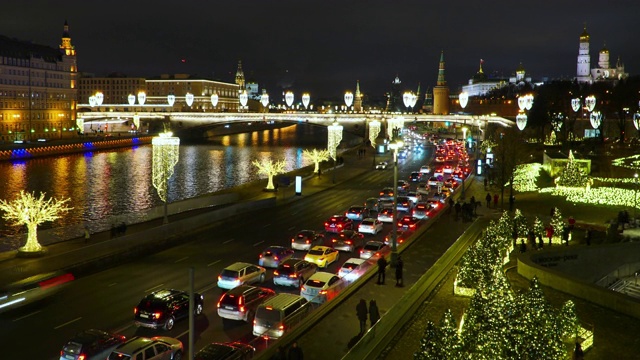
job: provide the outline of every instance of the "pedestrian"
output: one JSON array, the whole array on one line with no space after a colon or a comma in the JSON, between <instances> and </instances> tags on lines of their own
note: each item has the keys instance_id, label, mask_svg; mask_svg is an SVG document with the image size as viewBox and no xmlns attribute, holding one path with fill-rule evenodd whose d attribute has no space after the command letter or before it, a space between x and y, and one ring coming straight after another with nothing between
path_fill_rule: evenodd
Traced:
<instances>
[{"instance_id":1,"label":"pedestrian","mask_svg":"<svg viewBox=\"0 0 640 360\"><path fill-rule=\"evenodd\" d=\"M515 196L513 195L511 195L509 199L509 210L510 212L514 210L513 209L515 201Z\"/></svg>"},{"instance_id":2,"label":"pedestrian","mask_svg":"<svg viewBox=\"0 0 640 360\"><path fill-rule=\"evenodd\" d=\"M573 232L575 225L576 222L572 215L568 218L569 230Z\"/></svg>"},{"instance_id":3,"label":"pedestrian","mask_svg":"<svg viewBox=\"0 0 640 360\"><path fill-rule=\"evenodd\" d=\"M527 234L528 244L532 247L530 248L535 249L536 245L535 233L534 232L532 229L530 229Z\"/></svg>"},{"instance_id":4,"label":"pedestrian","mask_svg":"<svg viewBox=\"0 0 640 360\"><path fill-rule=\"evenodd\" d=\"M395 273L396 277L396 286L399 287L403 287L403 262L401 256L398 256L396 263Z\"/></svg>"},{"instance_id":5,"label":"pedestrian","mask_svg":"<svg viewBox=\"0 0 640 360\"><path fill-rule=\"evenodd\" d=\"M385 278L386 274L385 274L387 263L386 259L382 256L378 259L377 263L378 267L378 282L376 282L380 285L384 285L385 281Z\"/></svg>"},{"instance_id":6,"label":"pedestrian","mask_svg":"<svg viewBox=\"0 0 640 360\"><path fill-rule=\"evenodd\" d=\"M459 201L457 203L456 201L455 207L454 205L456 217L455 219L457 220L459 217L461 210L461 205Z\"/></svg>"},{"instance_id":7,"label":"pedestrian","mask_svg":"<svg viewBox=\"0 0 640 360\"><path fill-rule=\"evenodd\" d=\"M489 192L487 192L487 194L485 198L486 200L487 206L486 204L487 208L490 208L491 200L491 196ZM486 182L486 179L485 180Z\"/></svg>"},{"instance_id":8,"label":"pedestrian","mask_svg":"<svg viewBox=\"0 0 640 360\"><path fill-rule=\"evenodd\" d=\"M494 208L497 208L498 203L499 199L499 195L497 193L495 194L494 195L493 200L494 204Z\"/></svg>"},{"instance_id":9,"label":"pedestrian","mask_svg":"<svg viewBox=\"0 0 640 360\"><path fill-rule=\"evenodd\" d=\"M554 234L554 230L552 226L550 225L548 225L546 229L546 235L548 239L549 243L549 246L553 245L552 244L552 238Z\"/></svg>"},{"instance_id":10,"label":"pedestrian","mask_svg":"<svg viewBox=\"0 0 640 360\"><path fill-rule=\"evenodd\" d=\"M570 245L569 244L569 227L564 225L562 235L562 239L566 246Z\"/></svg>"},{"instance_id":11,"label":"pedestrian","mask_svg":"<svg viewBox=\"0 0 640 360\"><path fill-rule=\"evenodd\" d=\"M115 226L116 225L112 223L110 231L110 237L113 238L117 236L117 230Z\"/></svg>"},{"instance_id":12,"label":"pedestrian","mask_svg":"<svg viewBox=\"0 0 640 360\"><path fill-rule=\"evenodd\" d=\"M527 249L527 246L524 240L525 239L521 239L520 248L520 253L525 253Z\"/></svg>"},{"instance_id":13,"label":"pedestrian","mask_svg":"<svg viewBox=\"0 0 640 360\"><path fill-rule=\"evenodd\" d=\"M303 360L303 354L302 350L298 345L297 341L294 341L289 349L288 354L288 360Z\"/></svg>"},{"instance_id":14,"label":"pedestrian","mask_svg":"<svg viewBox=\"0 0 640 360\"><path fill-rule=\"evenodd\" d=\"M453 213L452 210L455 206L455 204L454 200L450 197L448 201L449 206L448 211L451 213Z\"/></svg>"},{"instance_id":15,"label":"pedestrian","mask_svg":"<svg viewBox=\"0 0 640 360\"><path fill-rule=\"evenodd\" d=\"M573 355L573 359L576 360L583 360L584 358L584 353L581 347L580 343L576 342L574 351Z\"/></svg>"},{"instance_id":16,"label":"pedestrian","mask_svg":"<svg viewBox=\"0 0 640 360\"><path fill-rule=\"evenodd\" d=\"M85 244L89 242L90 238L90 234L89 230L86 225L84 228L84 236Z\"/></svg>"},{"instance_id":17,"label":"pedestrian","mask_svg":"<svg viewBox=\"0 0 640 360\"><path fill-rule=\"evenodd\" d=\"M271 360L286 360L286 355L285 350L283 346L279 346L276 352L271 358Z\"/></svg>"},{"instance_id":18,"label":"pedestrian","mask_svg":"<svg viewBox=\"0 0 640 360\"><path fill-rule=\"evenodd\" d=\"M537 235L538 239L538 249L542 249L544 245L543 238L542 239L542 234L539 234Z\"/></svg>"},{"instance_id":19,"label":"pedestrian","mask_svg":"<svg viewBox=\"0 0 640 360\"><path fill-rule=\"evenodd\" d=\"M587 245L589 246L591 243L591 239L592 233L590 228L587 228L585 232L585 240Z\"/></svg>"},{"instance_id":20,"label":"pedestrian","mask_svg":"<svg viewBox=\"0 0 640 360\"><path fill-rule=\"evenodd\" d=\"M368 312L366 301L364 299L360 299L359 303L357 304L356 309L357 316L359 320L360 326L360 334L364 334L366 330L366 323L368 315L369 310Z\"/></svg>"},{"instance_id":21,"label":"pedestrian","mask_svg":"<svg viewBox=\"0 0 640 360\"><path fill-rule=\"evenodd\" d=\"M322 177L321 176L322 171L320 167L318 170L318 177Z\"/></svg>"},{"instance_id":22,"label":"pedestrian","mask_svg":"<svg viewBox=\"0 0 640 360\"><path fill-rule=\"evenodd\" d=\"M369 304L369 316L371 327L372 327L378 322L380 318L379 309L378 309L376 301L372 299Z\"/></svg>"},{"instance_id":23,"label":"pedestrian","mask_svg":"<svg viewBox=\"0 0 640 360\"><path fill-rule=\"evenodd\" d=\"M119 232L124 236L126 234L127 226L125 222L122 222L119 227Z\"/></svg>"}]
</instances>

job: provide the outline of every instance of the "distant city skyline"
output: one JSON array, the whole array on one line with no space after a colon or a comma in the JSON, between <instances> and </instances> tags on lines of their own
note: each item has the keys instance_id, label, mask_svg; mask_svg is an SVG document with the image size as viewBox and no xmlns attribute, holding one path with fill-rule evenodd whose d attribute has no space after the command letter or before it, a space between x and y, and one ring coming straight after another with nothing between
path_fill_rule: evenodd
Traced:
<instances>
[{"instance_id":1,"label":"distant city skyline","mask_svg":"<svg viewBox=\"0 0 640 360\"><path fill-rule=\"evenodd\" d=\"M42 0L27 0L3 5L0 15L0 35L54 47L59 46L64 20L69 21L71 38L78 52L78 70L102 76L114 72L132 76L154 77L161 74L186 73L233 83L238 60L242 61L246 80L254 80L274 96L284 87L291 86L297 93L310 92L312 98L339 97L347 90L354 91L357 79L364 94L377 98L390 90L392 81L399 76L403 89L415 91L420 82L422 92L435 86L440 52L444 51L445 77L453 95L477 72L481 58L485 73L510 77L521 62L532 79L573 79L576 75L579 38L585 23L591 38L591 63L596 64L599 50L607 45L613 63L620 57L630 75L640 72L640 48L634 45L640 31L635 25L635 14L640 13L640 2L622 0L602 6L594 1L582 1L579 6L568 0L554 2L552 7L500 0L487 4L467 0L442 4L407 0L393 1L375 0L363 2L329 0L304 2L289 0L270 2L254 0L220 3L211 2L195 5L156 0L153 5L116 0L99 5L76 1L55 4Z\"/></svg>"}]
</instances>

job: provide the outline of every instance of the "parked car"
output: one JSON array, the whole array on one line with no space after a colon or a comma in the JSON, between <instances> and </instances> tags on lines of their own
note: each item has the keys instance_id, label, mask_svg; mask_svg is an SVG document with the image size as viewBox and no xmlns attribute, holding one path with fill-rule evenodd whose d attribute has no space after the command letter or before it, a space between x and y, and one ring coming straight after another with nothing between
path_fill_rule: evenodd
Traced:
<instances>
[{"instance_id":1,"label":"parked car","mask_svg":"<svg viewBox=\"0 0 640 360\"><path fill-rule=\"evenodd\" d=\"M358 232L362 234L367 233L375 235L380 232L383 228L383 224L380 220L372 218L366 218L359 224L358 228Z\"/></svg>"},{"instance_id":2,"label":"parked car","mask_svg":"<svg viewBox=\"0 0 640 360\"><path fill-rule=\"evenodd\" d=\"M221 288L226 289L231 289L237 286L245 284L260 283L264 282L266 275L266 269L260 266L241 262L237 262L225 268L218 277L217 285Z\"/></svg>"},{"instance_id":3,"label":"parked car","mask_svg":"<svg viewBox=\"0 0 640 360\"><path fill-rule=\"evenodd\" d=\"M140 359L151 360L166 360L164 359L178 360L182 358L183 352L183 343L177 339L168 337L159 336L154 338L138 337L134 337L121 344L115 349L111 353L106 360L136 360Z\"/></svg>"},{"instance_id":4,"label":"parked car","mask_svg":"<svg viewBox=\"0 0 640 360\"><path fill-rule=\"evenodd\" d=\"M380 257L385 255L391 249L381 241L368 241L365 245L360 251L360 258L363 259L372 259L370 258L376 259Z\"/></svg>"},{"instance_id":5,"label":"parked car","mask_svg":"<svg viewBox=\"0 0 640 360\"><path fill-rule=\"evenodd\" d=\"M338 276L345 280L350 282L355 280L361 276L366 270L362 264L366 262L366 259L356 258L350 258L342 265L338 272Z\"/></svg>"},{"instance_id":6,"label":"parked car","mask_svg":"<svg viewBox=\"0 0 640 360\"><path fill-rule=\"evenodd\" d=\"M335 274L324 272L317 272L309 279L305 283L301 288L300 295L310 302L319 303L327 302L337 296L347 285L340 277Z\"/></svg>"},{"instance_id":7,"label":"parked car","mask_svg":"<svg viewBox=\"0 0 640 360\"><path fill-rule=\"evenodd\" d=\"M362 247L364 240L364 235L356 231L352 230L345 230L340 233L335 235L331 240L333 249L340 251L352 252L358 247Z\"/></svg>"},{"instance_id":8,"label":"parked car","mask_svg":"<svg viewBox=\"0 0 640 360\"><path fill-rule=\"evenodd\" d=\"M134 309L134 321L135 325L155 329L161 328L168 331L172 329L176 321L185 318L189 316L189 295L187 292L171 289L164 289L153 292L144 297ZM194 312L196 316L202 314L204 303L204 296L194 292Z\"/></svg>"},{"instance_id":9,"label":"parked car","mask_svg":"<svg viewBox=\"0 0 640 360\"><path fill-rule=\"evenodd\" d=\"M60 360L103 360L107 358L115 348L127 340L124 336L95 329L90 329L78 333L63 346L60 355Z\"/></svg>"},{"instance_id":10,"label":"parked car","mask_svg":"<svg viewBox=\"0 0 640 360\"><path fill-rule=\"evenodd\" d=\"M352 205L345 214L347 218L355 221L359 221L363 220L366 214L366 210L364 206L356 205Z\"/></svg>"},{"instance_id":11,"label":"parked car","mask_svg":"<svg viewBox=\"0 0 640 360\"><path fill-rule=\"evenodd\" d=\"M212 343L207 345L194 355L194 360L246 360L250 359L254 356L255 350L253 346L239 342L227 342L225 343Z\"/></svg>"},{"instance_id":12,"label":"parked car","mask_svg":"<svg viewBox=\"0 0 640 360\"><path fill-rule=\"evenodd\" d=\"M305 260L315 264L321 268L326 268L330 264L338 260L339 256L339 251L329 247L323 246L315 246L308 252L304 259Z\"/></svg>"},{"instance_id":13,"label":"parked car","mask_svg":"<svg viewBox=\"0 0 640 360\"><path fill-rule=\"evenodd\" d=\"M253 317L258 306L268 299L276 295L275 291L268 288L245 285L241 285L230 290L222 294L217 304L217 312L220 317L233 320L241 320L247 322L253 321Z\"/></svg>"},{"instance_id":14,"label":"parked car","mask_svg":"<svg viewBox=\"0 0 640 360\"><path fill-rule=\"evenodd\" d=\"M347 217L342 215L334 215L328 220L324 223L325 231L330 232L338 233L344 230L353 229L353 221Z\"/></svg>"},{"instance_id":15,"label":"parked car","mask_svg":"<svg viewBox=\"0 0 640 360\"><path fill-rule=\"evenodd\" d=\"M275 285L299 287L312 275L317 271L317 265L306 260L293 258L287 260L280 264L274 272L273 281Z\"/></svg>"},{"instance_id":16,"label":"parked car","mask_svg":"<svg viewBox=\"0 0 640 360\"><path fill-rule=\"evenodd\" d=\"M281 246L270 246L262 252L259 256L259 265L264 267L277 268L280 263L292 257L294 253L294 250Z\"/></svg>"},{"instance_id":17,"label":"parked car","mask_svg":"<svg viewBox=\"0 0 640 360\"><path fill-rule=\"evenodd\" d=\"M322 245L324 242L324 235L318 232L311 230L300 230L291 240L291 247L296 250L300 250L307 251L315 245Z\"/></svg>"}]
</instances>

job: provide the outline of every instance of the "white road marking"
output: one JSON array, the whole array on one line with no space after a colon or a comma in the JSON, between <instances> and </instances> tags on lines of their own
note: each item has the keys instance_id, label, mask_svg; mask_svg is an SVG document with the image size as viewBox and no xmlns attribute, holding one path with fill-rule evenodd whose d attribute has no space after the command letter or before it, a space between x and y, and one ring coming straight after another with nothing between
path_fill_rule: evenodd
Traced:
<instances>
[{"instance_id":1,"label":"white road marking","mask_svg":"<svg viewBox=\"0 0 640 360\"><path fill-rule=\"evenodd\" d=\"M320 214L315 217L318 218L322 217L322 214Z\"/></svg>"},{"instance_id":2,"label":"white road marking","mask_svg":"<svg viewBox=\"0 0 640 360\"><path fill-rule=\"evenodd\" d=\"M119 334L123 333L129 328L133 326L133 324L128 324L130 325L127 325L119 329L117 329L113 332Z\"/></svg>"},{"instance_id":3,"label":"white road marking","mask_svg":"<svg viewBox=\"0 0 640 360\"><path fill-rule=\"evenodd\" d=\"M226 244L231 242L235 240L232 238L231 239L224 241L223 244Z\"/></svg>"},{"instance_id":4,"label":"white road marking","mask_svg":"<svg viewBox=\"0 0 640 360\"><path fill-rule=\"evenodd\" d=\"M112 283L107 286L110 287L111 287L116 285L118 283Z\"/></svg>"},{"instance_id":5,"label":"white road marking","mask_svg":"<svg viewBox=\"0 0 640 360\"><path fill-rule=\"evenodd\" d=\"M207 263L207 267L209 267L216 264L220 262L222 260L217 260L215 261L208 264Z\"/></svg>"},{"instance_id":6,"label":"white road marking","mask_svg":"<svg viewBox=\"0 0 640 360\"><path fill-rule=\"evenodd\" d=\"M41 312L43 310L38 310L36 311L31 313L17 318L12 321L15 322L31 316L37 314Z\"/></svg>"},{"instance_id":7,"label":"white road marking","mask_svg":"<svg viewBox=\"0 0 640 360\"><path fill-rule=\"evenodd\" d=\"M271 225L272 224L267 224L262 227L265 228Z\"/></svg>"},{"instance_id":8,"label":"white road marking","mask_svg":"<svg viewBox=\"0 0 640 360\"><path fill-rule=\"evenodd\" d=\"M179 338L189 333L189 330L187 330L182 333L176 336L178 337L175 338Z\"/></svg>"},{"instance_id":9,"label":"white road marking","mask_svg":"<svg viewBox=\"0 0 640 360\"><path fill-rule=\"evenodd\" d=\"M293 226L288 229L290 231L295 229L295 226Z\"/></svg>"},{"instance_id":10,"label":"white road marking","mask_svg":"<svg viewBox=\"0 0 640 360\"><path fill-rule=\"evenodd\" d=\"M151 290L156 289L163 286L165 284L160 284L158 285L148 289L144 290L145 293L151 292Z\"/></svg>"},{"instance_id":11,"label":"white road marking","mask_svg":"<svg viewBox=\"0 0 640 360\"><path fill-rule=\"evenodd\" d=\"M176 263L177 263L187 259L189 257L187 256L184 257L179 259L173 262Z\"/></svg>"},{"instance_id":12,"label":"white road marking","mask_svg":"<svg viewBox=\"0 0 640 360\"><path fill-rule=\"evenodd\" d=\"M217 285L215 284L211 284L203 288L196 291L198 293L202 294L217 287Z\"/></svg>"},{"instance_id":13,"label":"white road marking","mask_svg":"<svg viewBox=\"0 0 640 360\"><path fill-rule=\"evenodd\" d=\"M265 242L263 241L258 242L253 244L254 247L263 243Z\"/></svg>"},{"instance_id":14,"label":"white road marking","mask_svg":"<svg viewBox=\"0 0 640 360\"><path fill-rule=\"evenodd\" d=\"M70 324L74 322L78 321L83 318L82 317L78 317L78 318L72 320L57 326L58 327L54 327L55 330L56 328L56 330L60 328Z\"/></svg>"}]
</instances>

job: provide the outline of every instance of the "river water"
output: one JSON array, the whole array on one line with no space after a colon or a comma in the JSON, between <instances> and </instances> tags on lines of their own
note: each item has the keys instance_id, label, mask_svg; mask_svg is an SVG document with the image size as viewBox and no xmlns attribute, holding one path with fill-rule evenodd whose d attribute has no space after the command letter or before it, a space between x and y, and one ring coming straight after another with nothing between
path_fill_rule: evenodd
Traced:
<instances>
[{"instance_id":1,"label":"river water","mask_svg":"<svg viewBox=\"0 0 640 360\"><path fill-rule=\"evenodd\" d=\"M0 162L0 199L13 200L22 189L26 192L45 193L47 198L70 199L68 205L74 209L46 227L64 226L89 221L102 220L116 216L142 211L162 204L152 183L152 148L150 144L138 147L91 153L78 154L11 162ZM327 140L327 128L301 124L283 128L216 137L205 144L181 144L179 159L169 183L168 202L186 199L236 186L266 177L258 174L252 161L264 159L286 160L286 172L312 164L303 155L303 149L326 148ZM1 232L7 234L17 231L0 220ZM345 132L342 144L360 141Z\"/></svg>"}]
</instances>

